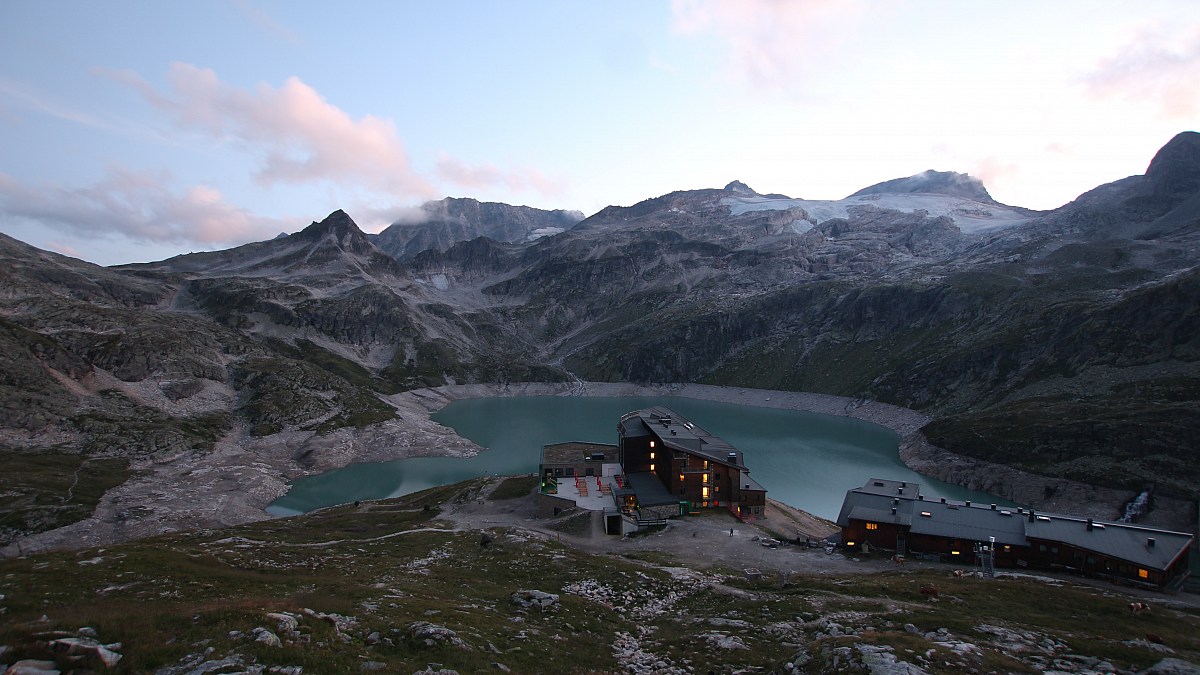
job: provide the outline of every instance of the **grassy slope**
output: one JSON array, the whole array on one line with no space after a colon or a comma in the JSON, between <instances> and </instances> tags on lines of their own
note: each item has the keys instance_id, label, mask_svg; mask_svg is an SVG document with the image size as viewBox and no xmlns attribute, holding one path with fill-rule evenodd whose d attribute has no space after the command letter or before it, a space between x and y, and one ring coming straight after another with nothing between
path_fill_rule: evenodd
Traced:
<instances>
[{"instance_id":1,"label":"grassy slope","mask_svg":"<svg viewBox=\"0 0 1200 675\"><path fill-rule=\"evenodd\" d=\"M651 660L721 672L752 666L778 669L802 651L810 655L807 670L821 673L854 644L889 645L895 655L935 672L1030 671L1031 655L987 640L982 624L1018 629L1059 656L1070 652L1105 659L1121 668L1144 668L1163 657L1145 646L1123 643L1154 632L1182 658L1200 661L1200 614L1157 607L1152 614L1129 617L1126 597L1085 588L1026 580L952 580L944 573L898 571L854 578L795 577L784 587L776 577L750 583L716 567L691 580L674 578L658 564L672 564L669 556L589 556L551 540L516 532L492 531L493 545L481 547L479 532L449 532L437 516L443 502L471 497L475 485L459 484L396 499L217 531L205 530L98 549L0 561L0 605L6 605L0 643L11 648L0 661L53 656L44 646L46 632L92 626L103 642L122 642L123 660L108 672L147 672L210 652L209 661L236 654L249 664L303 666L306 672L357 672L365 659L386 663L389 672L412 672L435 662L462 672L492 671L497 661L517 672L589 672L618 670L612 644L632 637ZM257 627L277 629L267 612L300 614L298 636L283 634L284 646L270 648L244 636ZM426 620L452 629L467 646L427 645L409 635L409 625ZM560 607L546 612L520 609L509 598L518 588L560 593ZM300 613L305 608L354 618L339 634L330 622ZM926 602L918 588L933 581L943 587L940 603ZM582 581L594 582L600 601L564 590ZM959 654L937 641L974 642L980 651ZM734 638L748 649L718 646L721 637ZM96 661L85 659L81 666L104 670ZM904 631L908 622L920 628L921 635ZM924 636L940 627L948 634Z\"/></svg>"}]
</instances>

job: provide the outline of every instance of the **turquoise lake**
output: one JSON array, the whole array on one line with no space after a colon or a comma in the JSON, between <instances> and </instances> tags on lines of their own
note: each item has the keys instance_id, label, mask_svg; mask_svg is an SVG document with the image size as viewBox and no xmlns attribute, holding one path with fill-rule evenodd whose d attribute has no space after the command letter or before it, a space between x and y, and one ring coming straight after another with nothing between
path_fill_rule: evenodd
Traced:
<instances>
[{"instance_id":1,"label":"turquoise lake","mask_svg":"<svg viewBox=\"0 0 1200 675\"><path fill-rule=\"evenodd\" d=\"M849 418L798 411L740 405L674 397L499 397L456 400L431 417L488 450L470 458L427 457L353 465L295 481L290 491L267 508L274 515L292 515L346 502L399 496L432 487L488 475L536 473L542 445L568 441L617 443L616 425L622 413L663 404L743 451L751 475L767 488L769 497L828 519L836 518L846 491L874 477L921 483L924 495L985 503L1012 504L984 493L925 478L907 468L898 458L899 435L881 426Z\"/></svg>"}]
</instances>

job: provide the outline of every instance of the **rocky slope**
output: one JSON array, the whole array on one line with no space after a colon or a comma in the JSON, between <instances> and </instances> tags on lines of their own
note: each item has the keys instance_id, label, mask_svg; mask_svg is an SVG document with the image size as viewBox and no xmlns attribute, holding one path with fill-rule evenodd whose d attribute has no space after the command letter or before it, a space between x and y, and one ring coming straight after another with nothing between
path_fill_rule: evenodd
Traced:
<instances>
[{"instance_id":1,"label":"rocky slope","mask_svg":"<svg viewBox=\"0 0 1200 675\"><path fill-rule=\"evenodd\" d=\"M377 235L368 235L371 241L382 250L398 260L405 260L429 249L444 251L455 243L485 237L494 241L507 243L532 241L540 237L560 233L572 227L585 217L578 211L557 210L549 211L528 207L481 201L467 198L446 198L441 200L428 202L421 206L417 215L393 224Z\"/></svg>"},{"instance_id":2,"label":"rocky slope","mask_svg":"<svg viewBox=\"0 0 1200 675\"><path fill-rule=\"evenodd\" d=\"M428 223L470 222L455 232L388 235L398 248L389 255L340 211L296 234L220 251L107 270L0 238L0 395L4 400L0 453L25 465L38 452L100 492L123 480L181 482L216 455L223 470L252 470L257 457L270 457L260 472L263 496L282 489L284 476L361 456L373 443L415 430L393 453L431 452L426 420L397 408L396 392L449 384L569 381L688 382L825 393L910 407L932 418L923 436L949 452L1118 489L1193 499L1200 463L1193 440L1200 431L1200 347L1197 306L1200 295L1200 135L1189 132L1172 139L1141 174L1097 188L1055 211L1040 213L996 203L974 178L933 172L872 186L841 201L819 201L760 194L736 180L723 189L679 191L626 207L610 207L557 234L574 216L459 200L433 203ZM80 510L27 486L2 507L18 515L3 521L8 537L69 522ZM103 507L128 520L143 511ZM465 442L445 451L470 452Z\"/></svg>"}]
</instances>

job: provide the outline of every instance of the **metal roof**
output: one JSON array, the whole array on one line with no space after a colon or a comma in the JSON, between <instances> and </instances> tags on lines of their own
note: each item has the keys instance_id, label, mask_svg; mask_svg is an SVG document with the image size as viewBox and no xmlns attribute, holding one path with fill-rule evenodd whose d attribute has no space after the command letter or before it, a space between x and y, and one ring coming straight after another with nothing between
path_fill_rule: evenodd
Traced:
<instances>
[{"instance_id":1,"label":"metal roof","mask_svg":"<svg viewBox=\"0 0 1200 675\"><path fill-rule=\"evenodd\" d=\"M664 446L699 456L722 465L737 467L744 467L742 453L726 441L697 426L667 407L657 406L627 414L621 421L621 427L626 436L643 436L649 433L661 440ZM637 424L630 424L635 416L641 421L643 428L639 429ZM732 453L734 459L729 458Z\"/></svg>"},{"instance_id":2,"label":"metal roof","mask_svg":"<svg viewBox=\"0 0 1200 675\"><path fill-rule=\"evenodd\" d=\"M1192 535L1123 523L1095 521L1092 530L1088 531L1086 519L1050 514L1039 514L1032 523L1026 522L1026 535L1031 538L1054 541L1158 570L1166 570L1191 543Z\"/></svg>"},{"instance_id":3,"label":"metal roof","mask_svg":"<svg viewBox=\"0 0 1200 675\"><path fill-rule=\"evenodd\" d=\"M1061 543L1158 570L1165 570L1189 547L1194 537L1190 534L1107 521L1095 521L1089 531L1086 518L1053 514L1035 513L1031 522L1029 511L947 500L929 501L917 497L919 484L872 478L865 486L848 491L837 520L838 526L847 527L851 519L907 526L912 533L987 543L992 536L998 544L1028 546L1030 538ZM1147 544L1152 537L1154 545Z\"/></svg>"}]
</instances>

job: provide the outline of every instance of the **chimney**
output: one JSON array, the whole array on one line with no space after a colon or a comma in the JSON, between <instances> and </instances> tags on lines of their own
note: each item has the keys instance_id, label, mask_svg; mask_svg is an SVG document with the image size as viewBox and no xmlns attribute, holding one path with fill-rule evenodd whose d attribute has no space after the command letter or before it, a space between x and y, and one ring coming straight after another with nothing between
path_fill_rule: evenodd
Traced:
<instances>
[{"instance_id":1,"label":"chimney","mask_svg":"<svg viewBox=\"0 0 1200 675\"><path fill-rule=\"evenodd\" d=\"M1150 548L1154 547L1156 543L1156 539L1152 537L1148 537L1146 545Z\"/></svg>"},{"instance_id":2,"label":"chimney","mask_svg":"<svg viewBox=\"0 0 1200 675\"><path fill-rule=\"evenodd\" d=\"M898 488L898 494L903 494L904 492L904 487L902 486Z\"/></svg>"},{"instance_id":3,"label":"chimney","mask_svg":"<svg viewBox=\"0 0 1200 675\"><path fill-rule=\"evenodd\" d=\"M944 497L942 497L940 501L943 504L947 503L946 502L946 498Z\"/></svg>"},{"instance_id":4,"label":"chimney","mask_svg":"<svg viewBox=\"0 0 1200 675\"><path fill-rule=\"evenodd\" d=\"M971 502L970 500L966 500L964 503L964 504L966 507L970 507L971 506Z\"/></svg>"},{"instance_id":5,"label":"chimney","mask_svg":"<svg viewBox=\"0 0 1200 675\"><path fill-rule=\"evenodd\" d=\"M891 513L893 516L897 514L897 507L893 506L891 509Z\"/></svg>"},{"instance_id":6,"label":"chimney","mask_svg":"<svg viewBox=\"0 0 1200 675\"><path fill-rule=\"evenodd\" d=\"M990 506L991 510L995 510L997 509L997 505L995 503L991 503Z\"/></svg>"},{"instance_id":7,"label":"chimney","mask_svg":"<svg viewBox=\"0 0 1200 675\"><path fill-rule=\"evenodd\" d=\"M1088 518L1086 521L1086 530L1090 532L1094 530L1094 522L1092 518Z\"/></svg>"},{"instance_id":8,"label":"chimney","mask_svg":"<svg viewBox=\"0 0 1200 675\"><path fill-rule=\"evenodd\" d=\"M1035 522L1035 513L1033 509L1030 509L1028 513L1028 522L1032 523Z\"/></svg>"}]
</instances>

